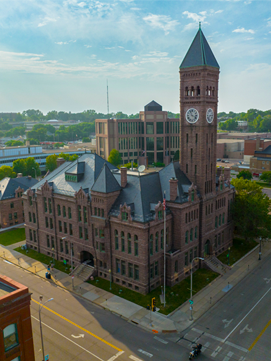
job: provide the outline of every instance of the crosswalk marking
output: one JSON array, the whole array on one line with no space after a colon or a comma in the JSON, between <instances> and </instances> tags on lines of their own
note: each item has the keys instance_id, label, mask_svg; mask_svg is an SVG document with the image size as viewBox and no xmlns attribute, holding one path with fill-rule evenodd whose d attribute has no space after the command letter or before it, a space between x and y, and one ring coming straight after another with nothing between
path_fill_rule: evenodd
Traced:
<instances>
[{"instance_id":1,"label":"crosswalk marking","mask_svg":"<svg viewBox=\"0 0 271 361\"><path fill-rule=\"evenodd\" d=\"M245 361L246 359L246 358L242 356L239 360L240 361Z\"/></svg>"},{"instance_id":2,"label":"crosswalk marking","mask_svg":"<svg viewBox=\"0 0 271 361\"><path fill-rule=\"evenodd\" d=\"M212 357L216 357L219 352L221 351L222 347L218 346L215 351L211 354Z\"/></svg>"},{"instance_id":3,"label":"crosswalk marking","mask_svg":"<svg viewBox=\"0 0 271 361\"><path fill-rule=\"evenodd\" d=\"M224 357L223 361L229 361L230 359L234 354L233 352L228 352L228 353L226 357Z\"/></svg>"}]
</instances>

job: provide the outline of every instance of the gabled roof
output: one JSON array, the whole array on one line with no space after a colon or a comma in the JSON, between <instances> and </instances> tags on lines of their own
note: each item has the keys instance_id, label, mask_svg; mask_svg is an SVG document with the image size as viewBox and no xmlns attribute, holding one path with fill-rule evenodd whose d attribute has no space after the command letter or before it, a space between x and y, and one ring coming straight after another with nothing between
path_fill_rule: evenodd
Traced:
<instances>
[{"instance_id":1,"label":"gabled roof","mask_svg":"<svg viewBox=\"0 0 271 361\"><path fill-rule=\"evenodd\" d=\"M33 178L28 178L28 176L23 177L15 178L10 178L6 177L0 181L0 200L8 199L10 198L14 198L15 196L15 192L18 187L22 188L25 191L30 188L34 186L34 185L39 182L35 179Z\"/></svg>"},{"instance_id":2,"label":"gabled roof","mask_svg":"<svg viewBox=\"0 0 271 361\"><path fill-rule=\"evenodd\" d=\"M109 193L121 190L121 188L118 182L110 170L107 164L105 162L104 165L91 190L96 192L105 193Z\"/></svg>"},{"instance_id":3,"label":"gabled roof","mask_svg":"<svg viewBox=\"0 0 271 361\"><path fill-rule=\"evenodd\" d=\"M205 65L217 68L219 68L219 66L211 49L200 27L191 45L182 62L180 66L181 70L183 68L199 66L203 66Z\"/></svg>"},{"instance_id":4,"label":"gabled roof","mask_svg":"<svg viewBox=\"0 0 271 361\"><path fill-rule=\"evenodd\" d=\"M268 147L263 150L259 151L255 151L255 154L270 154L271 156L271 145L268 146Z\"/></svg>"},{"instance_id":5,"label":"gabled roof","mask_svg":"<svg viewBox=\"0 0 271 361\"><path fill-rule=\"evenodd\" d=\"M152 101L145 106L144 109L146 111L162 111L162 106L153 100L154 101Z\"/></svg>"}]
</instances>

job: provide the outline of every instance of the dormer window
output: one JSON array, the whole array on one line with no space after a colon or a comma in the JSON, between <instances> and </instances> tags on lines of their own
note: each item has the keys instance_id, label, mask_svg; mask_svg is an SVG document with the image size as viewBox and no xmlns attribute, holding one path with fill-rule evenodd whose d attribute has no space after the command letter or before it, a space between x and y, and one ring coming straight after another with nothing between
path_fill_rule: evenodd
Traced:
<instances>
[{"instance_id":1,"label":"dormer window","mask_svg":"<svg viewBox=\"0 0 271 361\"><path fill-rule=\"evenodd\" d=\"M163 212L164 211L160 210L158 212L158 218L160 221L163 217Z\"/></svg>"},{"instance_id":2,"label":"dormer window","mask_svg":"<svg viewBox=\"0 0 271 361\"><path fill-rule=\"evenodd\" d=\"M65 180L71 182L78 182L77 175L75 175L67 174L66 172L65 176Z\"/></svg>"},{"instance_id":3,"label":"dormer window","mask_svg":"<svg viewBox=\"0 0 271 361\"><path fill-rule=\"evenodd\" d=\"M122 220L124 221L128 221L128 213L126 212L122 212Z\"/></svg>"}]
</instances>

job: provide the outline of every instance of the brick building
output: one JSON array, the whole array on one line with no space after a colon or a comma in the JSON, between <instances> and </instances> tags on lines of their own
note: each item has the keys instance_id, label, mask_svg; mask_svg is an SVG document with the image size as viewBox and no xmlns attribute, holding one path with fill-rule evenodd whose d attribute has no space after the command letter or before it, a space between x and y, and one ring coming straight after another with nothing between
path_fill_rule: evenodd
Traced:
<instances>
[{"instance_id":1,"label":"brick building","mask_svg":"<svg viewBox=\"0 0 271 361\"><path fill-rule=\"evenodd\" d=\"M266 139L262 138L260 135L253 139L248 139L244 141L244 162L250 164L250 160L254 155L255 151L261 151L265 149L270 145L271 145L271 139Z\"/></svg>"},{"instance_id":2,"label":"brick building","mask_svg":"<svg viewBox=\"0 0 271 361\"><path fill-rule=\"evenodd\" d=\"M12 225L24 223L24 214L22 197L22 193L37 183L38 181L30 176L22 177L21 174L18 174L17 178L10 178L6 177L0 181L0 228L4 228L12 226Z\"/></svg>"},{"instance_id":3,"label":"brick building","mask_svg":"<svg viewBox=\"0 0 271 361\"><path fill-rule=\"evenodd\" d=\"M96 275L108 279L112 276L112 281L140 292L146 293L162 284L164 271L163 262L164 246L166 251L166 283L171 286L179 282L190 273L191 263L194 257L216 255L227 249L232 242L232 223L229 210L234 197L234 189L229 185L230 170L225 168L222 175L222 168L216 169L217 117L218 86L219 66L200 28L180 67L180 162L172 162L158 172L144 173L129 171L125 168L117 169L96 154L85 154L74 162L66 162L29 190L23 195L26 218L26 238L28 246L58 259L71 262L71 254L76 265L86 261L93 265ZM162 204L164 191L166 195L166 220L165 235L163 219L164 213ZM33 213L38 221L33 223ZM195 262L195 269L200 265Z\"/></svg>"},{"instance_id":4,"label":"brick building","mask_svg":"<svg viewBox=\"0 0 271 361\"><path fill-rule=\"evenodd\" d=\"M252 173L259 173L257 174L267 171L271 171L271 146L270 144L267 148L255 151L253 156L250 159L250 169Z\"/></svg>"},{"instance_id":5,"label":"brick building","mask_svg":"<svg viewBox=\"0 0 271 361\"><path fill-rule=\"evenodd\" d=\"M6 276L0 276L0 354L0 360L13 361L35 361L34 352L32 330L30 310L30 305L31 295L27 287L22 285Z\"/></svg>"},{"instance_id":6,"label":"brick building","mask_svg":"<svg viewBox=\"0 0 271 361\"><path fill-rule=\"evenodd\" d=\"M95 119L96 133L96 148L97 154L107 159L112 149L117 149L120 153L124 164L133 161L137 162L141 165L146 165L158 162L168 165L173 158L177 150L179 150L179 119L173 118L168 118L167 112L162 110L162 106L153 101L144 107L144 111L140 111L138 119Z\"/></svg>"}]
</instances>

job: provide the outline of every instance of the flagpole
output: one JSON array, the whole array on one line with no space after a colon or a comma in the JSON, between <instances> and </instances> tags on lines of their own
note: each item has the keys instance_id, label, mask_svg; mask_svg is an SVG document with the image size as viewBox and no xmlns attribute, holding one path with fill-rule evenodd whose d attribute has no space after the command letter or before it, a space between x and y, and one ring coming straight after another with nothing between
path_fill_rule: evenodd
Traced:
<instances>
[{"instance_id":1,"label":"flagpole","mask_svg":"<svg viewBox=\"0 0 271 361\"><path fill-rule=\"evenodd\" d=\"M164 190L164 306L165 308L166 300L166 202L165 204L166 198L166 193Z\"/></svg>"}]
</instances>

